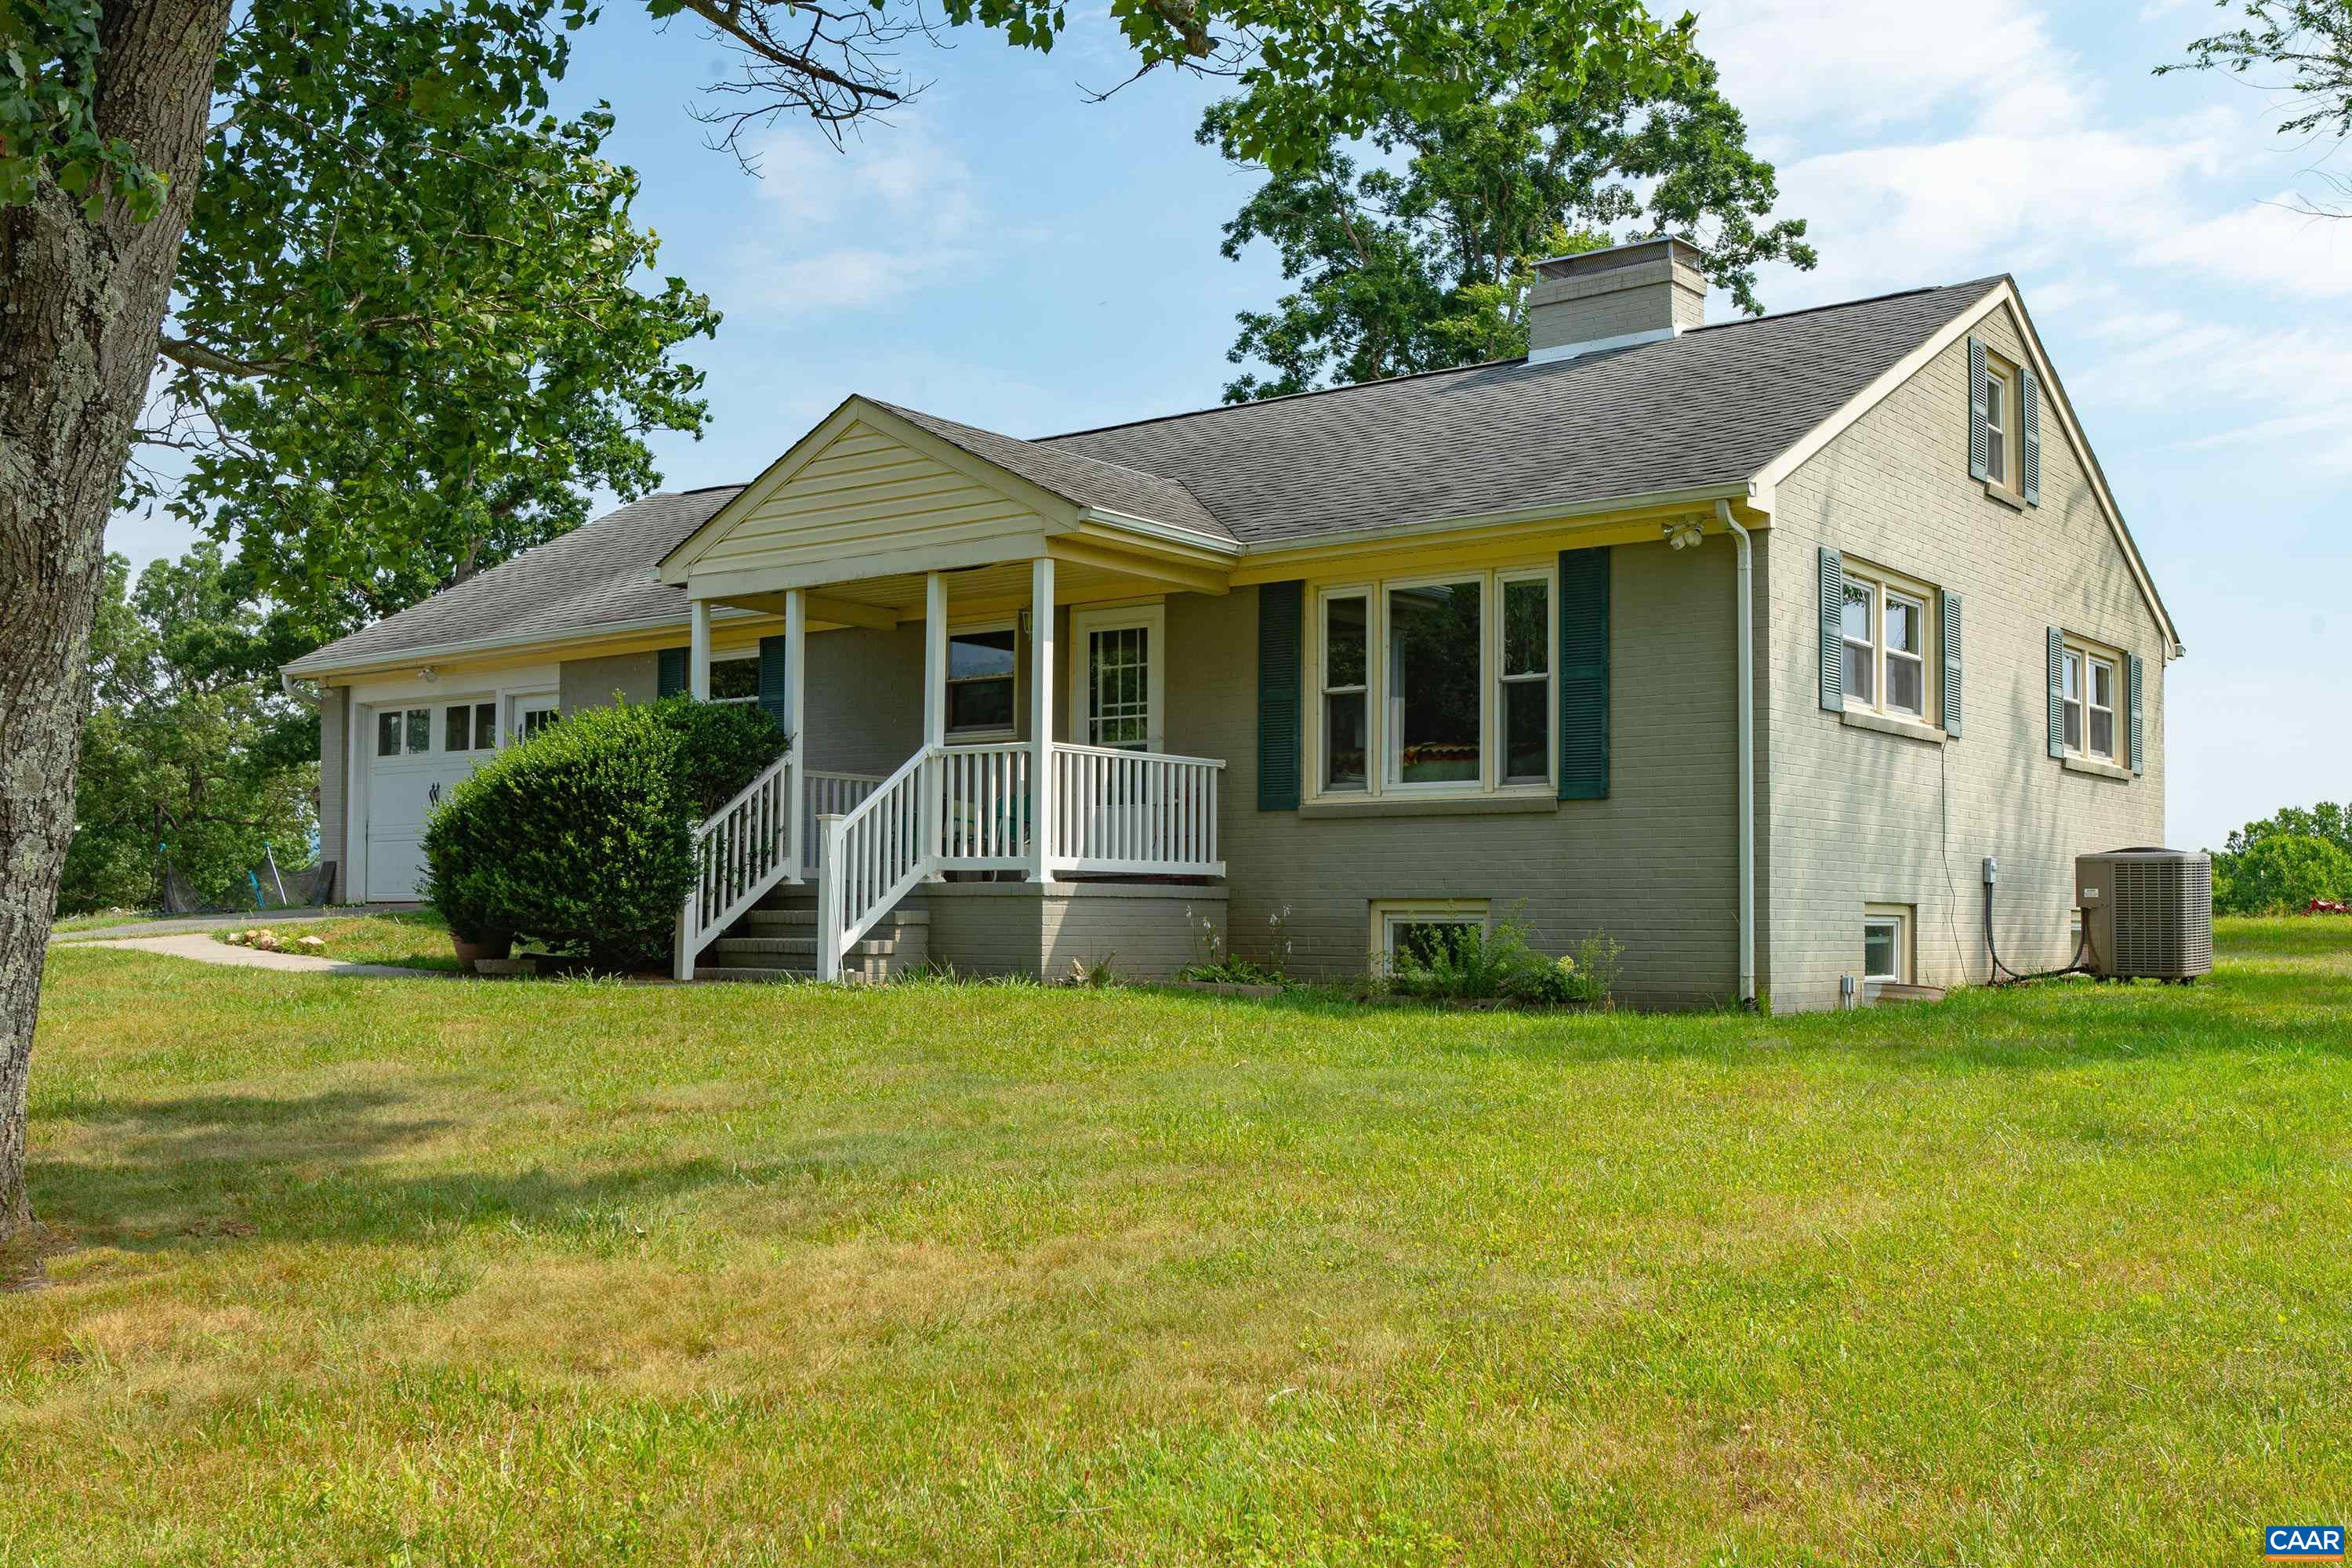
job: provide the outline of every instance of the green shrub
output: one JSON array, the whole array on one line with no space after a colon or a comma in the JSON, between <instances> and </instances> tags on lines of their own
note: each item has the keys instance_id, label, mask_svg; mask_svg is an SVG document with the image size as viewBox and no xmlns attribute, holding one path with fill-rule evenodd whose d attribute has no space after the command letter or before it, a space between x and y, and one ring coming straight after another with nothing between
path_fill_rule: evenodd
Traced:
<instances>
[{"instance_id":1,"label":"green shrub","mask_svg":"<svg viewBox=\"0 0 2352 1568\"><path fill-rule=\"evenodd\" d=\"M1552 967L1528 942L1525 927L1504 920L1486 929L1470 923L1433 927L1424 952L1416 952L1401 947L1386 978L1389 988L1400 994L1434 1000L1533 999L1525 995L1532 973Z\"/></svg>"},{"instance_id":2,"label":"green shrub","mask_svg":"<svg viewBox=\"0 0 2352 1568\"><path fill-rule=\"evenodd\" d=\"M2326 837L2294 833L2273 833L2256 837L2243 848L2214 856L2214 909L2220 914L2260 914L2301 911L2315 899L2352 900L2352 855Z\"/></svg>"},{"instance_id":3,"label":"green shrub","mask_svg":"<svg viewBox=\"0 0 2352 1568\"><path fill-rule=\"evenodd\" d=\"M655 716L678 741L677 772L680 786L699 822L728 803L786 750L788 737L780 725L756 703L706 703L683 695L664 699L652 706Z\"/></svg>"},{"instance_id":4,"label":"green shrub","mask_svg":"<svg viewBox=\"0 0 2352 1568\"><path fill-rule=\"evenodd\" d=\"M460 935L508 931L539 939L554 951L583 955L600 969L632 970L656 964L668 952L677 913L692 881L691 827L701 815L687 784L685 725L660 704L596 708L568 716L526 742L509 747L453 789L425 833L429 897Z\"/></svg>"}]
</instances>

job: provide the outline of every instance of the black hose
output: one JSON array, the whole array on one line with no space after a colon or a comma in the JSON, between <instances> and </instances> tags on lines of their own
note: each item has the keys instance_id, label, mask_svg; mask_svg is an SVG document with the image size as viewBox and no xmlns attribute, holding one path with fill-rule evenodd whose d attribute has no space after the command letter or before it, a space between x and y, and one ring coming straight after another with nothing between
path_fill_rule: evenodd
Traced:
<instances>
[{"instance_id":1,"label":"black hose","mask_svg":"<svg viewBox=\"0 0 2352 1568\"><path fill-rule=\"evenodd\" d=\"M2021 984L2034 981L2093 972L2083 961L2088 946L2087 921L2078 938L2077 947L2068 965L2061 968L2021 973L2011 969L1999 956L1993 935L1993 913L1994 886L1989 879L1984 885L1984 936L1992 968L1990 984L1994 985Z\"/></svg>"}]
</instances>

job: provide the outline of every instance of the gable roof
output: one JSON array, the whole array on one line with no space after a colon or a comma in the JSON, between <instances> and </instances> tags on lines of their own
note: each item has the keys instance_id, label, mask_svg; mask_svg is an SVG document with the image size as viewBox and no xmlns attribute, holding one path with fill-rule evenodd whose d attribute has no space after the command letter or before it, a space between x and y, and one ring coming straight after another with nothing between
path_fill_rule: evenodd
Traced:
<instances>
[{"instance_id":1,"label":"gable roof","mask_svg":"<svg viewBox=\"0 0 2352 1568\"><path fill-rule=\"evenodd\" d=\"M1780 315L1731 321L1643 345L1539 363L1514 360L1413 375L1049 437L1033 444L1084 453L1179 479L1249 547L1255 550L1377 527L1526 511L1743 482L2000 282L1990 279Z\"/></svg>"},{"instance_id":2,"label":"gable roof","mask_svg":"<svg viewBox=\"0 0 2352 1568\"><path fill-rule=\"evenodd\" d=\"M1201 502L1184 482L1047 440L1025 440L950 421L909 408L877 401L877 405L966 452L1026 479L1078 505L1156 521L1229 542L1238 537Z\"/></svg>"},{"instance_id":3,"label":"gable roof","mask_svg":"<svg viewBox=\"0 0 2352 1568\"><path fill-rule=\"evenodd\" d=\"M1081 510L1159 524L1255 553L1400 529L1498 517L1562 515L1708 490L1744 494L1793 466L1991 308L2015 304L2038 363L2049 367L2006 276L1695 328L1675 338L1563 360L1496 362L1026 440L871 399L850 397L825 423L863 405ZM786 469L806 437L751 484L649 496L286 667L293 676L340 670L396 658L685 624L686 593L656 574L740 495ZM2052 372L2060 431L2082 450L2111 525L2168 637L2178 637Z\"/></svg>"},{"instance_id":4,"label":"gable roof","mask_svg":"<svg viewBox=\"0 0 2352 1568\"><path fill-rule=\"evenodd\" d=\"M498 646L683 623L688 611L683 592L653 578L654 567L679 541L692 533L742 487L725 486L686 492L662 492L643 498L293 661L285 668L290 675L338 670L398 658L461 652L472 645Z\"/></svg>"}]
</instances>

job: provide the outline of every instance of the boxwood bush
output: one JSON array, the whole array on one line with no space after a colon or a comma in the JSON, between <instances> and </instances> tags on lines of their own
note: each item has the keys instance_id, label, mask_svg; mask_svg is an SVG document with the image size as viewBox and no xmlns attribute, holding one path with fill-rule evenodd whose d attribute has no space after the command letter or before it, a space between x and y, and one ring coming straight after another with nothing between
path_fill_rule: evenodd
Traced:
<instances>
[{"instance_id":1,"label":"boxwood bush","mask_svg":"<svg viewBox=\"0 0 2352 1568\"><path fill-rule=\"evenodd\" d=\"M429 897L457 934L471 939L512 934L538 939L554 952L584 956L598 969L626 971L657 966L668 954L676 913L692 881L692 826L737 793L784 749L784 733L755 706L718 706L675 697L649 706L622 704L580 711L502 752L451 791L425 830Z\"/></svg>"}]
</instances>

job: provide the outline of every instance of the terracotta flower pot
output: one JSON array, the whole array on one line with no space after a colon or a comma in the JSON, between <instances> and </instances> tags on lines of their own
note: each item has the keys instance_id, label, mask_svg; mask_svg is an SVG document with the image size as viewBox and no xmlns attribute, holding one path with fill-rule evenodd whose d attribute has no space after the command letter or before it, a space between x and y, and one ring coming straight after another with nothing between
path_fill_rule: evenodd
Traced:
<instances>
[{"instance_id":1,"label":"terracotta flower pot","mask_svg":"<svg viewBox=\"0 0 2352 1568\"><path fill-rule=\"evenodd\" d=\"M461 967L471 969L481 960L503 960L510 955L515 938L513 932L484 932L470 940L453 932L452 940L455 955Z\"/></svg>"}]
</instances>

